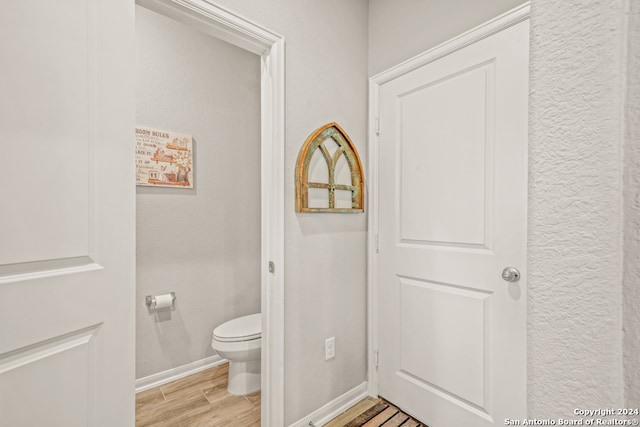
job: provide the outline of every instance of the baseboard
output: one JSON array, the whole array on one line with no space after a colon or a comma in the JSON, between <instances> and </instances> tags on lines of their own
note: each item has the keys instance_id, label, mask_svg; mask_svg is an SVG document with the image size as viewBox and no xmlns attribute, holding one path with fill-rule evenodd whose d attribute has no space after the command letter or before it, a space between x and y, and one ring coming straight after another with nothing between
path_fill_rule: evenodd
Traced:
<instances>
[{"instance_id":1,"label":"baseboard","mask_svg":"<svg viewBox=\"0 0 640 427\"><path fill-rule=\"evenodd\" d=\"M194 362L171 369L138 379L135 382L135 391L138 393L154 387L156 387L181 378L227 362L227 360L222 358L218 355L214 355Z\"/></svg>"},{"instance_id":2,"label":"baseboard","mask_svg":"<svg viewBox=\"0 0 640 427\"><path fill-rule=\"evenodd\" d=\"M308 415L290 425L289 427L309 427L310 425L319 427L324 425L334 418L341 414L364 398L368 395L368 389L367 382L363 382L363 383L348 391L342 395Z\"/></svg>"}]
</instances>

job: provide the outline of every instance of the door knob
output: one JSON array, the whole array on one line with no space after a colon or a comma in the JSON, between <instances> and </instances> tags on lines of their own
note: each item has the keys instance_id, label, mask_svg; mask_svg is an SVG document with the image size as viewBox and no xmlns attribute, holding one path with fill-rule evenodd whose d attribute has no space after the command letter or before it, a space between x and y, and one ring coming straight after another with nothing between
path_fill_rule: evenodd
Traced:
<instances>
[{"instance_id":1,"label":"door knob","mask_svg":"<svg viewBox=\"0 0 640 427\"><path fill-rule=\"evenodd\" d=\"M514 267L507 267L503 270L502 275L502 277L504 281L511 282L517 282L520 278L520 272Z\"/></svg>"}]
</instances>

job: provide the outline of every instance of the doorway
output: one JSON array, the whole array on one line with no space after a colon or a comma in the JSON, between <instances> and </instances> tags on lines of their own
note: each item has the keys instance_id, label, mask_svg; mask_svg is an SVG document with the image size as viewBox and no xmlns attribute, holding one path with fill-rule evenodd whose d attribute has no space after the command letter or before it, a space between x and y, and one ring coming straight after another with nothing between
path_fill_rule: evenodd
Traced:
<instances>
[{"instance_id":1,"label":"doorway","mask_svg":"<svg viewBox=\"0 0 640 427\"><path fill-rule=\"evenodd\" d=\"M260 245L259 252L260 310L262 314L262 348L261 352L262 378L262 396L261 415L262 425L281 425L283 417L283 373L281 363L283 356L283 268L284 226L283 222L284 162L283 158L284 138L284 41L282 37L250 22L224 9L206 2L186 0L178 3L158 0L140 0L137 5L212 36L258 56L260 73L260 103L259 145L253 149L259 151L259 215ZM233 183L222 183L231 187ZM243 209L240 205L232 209ZM175 193L181 190L171 189ZM240 166L237 173L241 173Z\"/></svg>"},{"instance_id":2,"label":"doorway","mask_svg":"<svg viewBox=\"0 0 640 427\"><path fill-rule=\"evenodd\" d=\"M371 336L370 393L383 397L429 425L446 427L459 425L486 427L526 416L526 252L528 78L528 6L519 8L390 70L372 78L372 122L377 124L371 146L374 189L370 222L374 245L370 248Z\"/></svg>"}]
</instances>

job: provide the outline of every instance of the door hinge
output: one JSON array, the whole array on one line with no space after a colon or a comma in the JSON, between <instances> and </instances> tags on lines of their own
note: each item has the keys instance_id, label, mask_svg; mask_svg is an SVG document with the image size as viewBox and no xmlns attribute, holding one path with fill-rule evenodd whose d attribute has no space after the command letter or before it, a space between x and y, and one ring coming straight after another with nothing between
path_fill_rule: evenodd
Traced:
<instances>
[{"instance_id":1,"label":"door hinge","mask_svg":"<svg viewBox=\"0 0 640 427\"><path fill-rule=\"evenodd\" d=\"M379 363L379 351L377 348L374 352L374 364L376 369L378 369Z\"/></svg>"},{"instance_id":2,"label":"door hinge","mask_svg":"<svg viewBox=\"0 0 640 427\"><path fill-rule=\"evenodd\" d=\"M269 273L274 273L275 271L275 265L273 261L269 261L268 264L268 269Z\"/></svg>"},{"instance_id":3,"label":"door hinge","mask_svg":"<svg viewBox=\"0 0 640 427\"><path fill-rule=\"evenodd\" d=\"M379 118L376 118L375 121L375 131L376 135L379 135L380 132L379 127L380 123L379 122Z\"/></svg>"},{"instance_id":4,"label":"door hinge","mask_svg":"<svg viewBox=\"0 0 640 427\"><path fill-rule=\"evenodd\" d=\"M376 234L375 237L375 248L376 254L379 254L379 234Z\"/></svg>"}]
</instances>

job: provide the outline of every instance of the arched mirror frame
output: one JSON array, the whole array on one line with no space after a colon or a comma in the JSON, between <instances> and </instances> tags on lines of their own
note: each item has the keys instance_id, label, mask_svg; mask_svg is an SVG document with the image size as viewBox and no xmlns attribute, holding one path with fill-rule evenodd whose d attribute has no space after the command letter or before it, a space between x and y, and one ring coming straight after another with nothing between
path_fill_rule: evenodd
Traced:
<instances>
[{"instance_id":1,"label":"arched mirror frame","mask_svg":"<svg viewBox=\"0 0 640 427\"><path fill-rule=\"evenodd\" d=\"M321 127L312 133L307 139L300 152L297 160L295 181L296 187L296 212L329 213L364 213L364 185L362 165L358 154L352 141L343 129L337 123L333 122ZM319 149L328 166L328 183L309 182L309 168L313 157ZM324 188L328 190L329 203L327 208L309 207L309 188ZM335 168L341 156L344 156L350 169L351 185L335 183ZM342 190L351 191L352 208L335 208L335 190ZM339 146L332 156L329 151L323 143L330 138Z\"/></svg>"}]
</instances>

